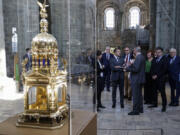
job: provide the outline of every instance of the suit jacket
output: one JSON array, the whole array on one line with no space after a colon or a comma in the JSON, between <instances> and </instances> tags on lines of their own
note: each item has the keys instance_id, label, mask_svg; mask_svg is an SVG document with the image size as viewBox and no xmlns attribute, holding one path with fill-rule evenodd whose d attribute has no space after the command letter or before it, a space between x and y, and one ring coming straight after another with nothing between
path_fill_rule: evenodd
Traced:
<instances>
[{"instance_id":1,"label":"suit jacket","mask_svg":"<svg viewBox=\"0 0 180 135\"><path fill-rule=\"evenodd\" d=\"M131 52L130 55L129 60L133 59L133 54ZM125 62L126 55L124 53L123 57Z\"/></svg>"},{"instance_id":2,"label":"suit jacket","mask_svg":"<svg viewBox=\"0 0 180 135\"><path fill-rule=\"evenodd\" d=\"M25 65L27 71L31 69L32 65L32 58L31 54L29 58L28 55L29 54L25 54L23 57L23 60L27 58L28 60L27 65L26 63L26 67Z\"/></svg>"},{"instance_id":3,"label":"suit jacket","mask_svg":"<svg viewBox=\"0 0 180 135\"><path fill-rule=\"evenodd\" d=\"M180 73L180 57L178 56L176 56L175 60L171 63L170 64L171 58L168 59L168 71L169 77L176 81L180 81L179 79L180 79L179 77Z\"/></svg>"},{"instance_id":4,"label":"suit jacket","mask_svg":"<svg viewBox=\"0 0 180 135\"><path fill-rule=\"evenodd\" d=\"M162 57L158 63L157 60L159 58L154 58L152 61L151 69L150 74L151 72L151 76L156 75L157 75L157 79L163 81L165 81L165 76L167 72L168 60L166 56L162 56Z\"/></svg>"},{"instance_id":5,"label":"suit jacket","mask_svg":"<svg viewBox=\"0 0 180 135\"><path fill-rule=\"evenodd\" d=\"M103 73L104 75L104 69L101 69L99 64L97 60L97 77L101 77L100 74ZM103 65L102 62L101 63L100 61L101 65Z\"/></svg>"},{"instance_id":6,"label":"suit jacket","mask_svg":"<svg viewBox=\"0 0 180 135\"><path fill-rule=\"evenodd\" d=\"M102 58L102 62L105 67L106 72L107 71L110 71L111 70L110 63L110 59L112 59L114 57L113 54L110 53L110 57L109 61L106 57L106 53L103 53Z\"/></svg>"},{"instance_id":7,"label":"suit jacket","mask_svg":"<svg viewBox=\"0 0 180 135\"><path fill-rule=\"evenodd\" d=\"M102 91L104 88L104 69L101 69L99 64L97 60L96 72L97 70L97 91ZM100 61L101 65L103 65L102 62L101 63ZM103 76L100 75L103 74Z\"/></svg>"},{"instance_id":8,"label":"suit jacket","mask_svg":"<svg viewBox=\"0 0 180 135\"><path fill-rule=\"evenodd\" d=\"M117 81L121 79L124 79L124 73L122 68L115 68L115 66L123 66L124 62L124 58L122 57L118 58L118 62L117 60L114 55L110 60L111 74L111 81Z\"/></svg>"},{"instance_id":9,"label":"suit jacket","mask_svg":"<svg viewBox=\"0 0 180 135\"><path fill-rule=\"evenodd\" d=\"M145 83L145 59L143 55L142 54L138 54L140 55L137 55L135 60L133 64L126 69L128 72L132 72L131 73L130 79L132 84L135 83L141 84Z\"/></svg>"}]
</instances>

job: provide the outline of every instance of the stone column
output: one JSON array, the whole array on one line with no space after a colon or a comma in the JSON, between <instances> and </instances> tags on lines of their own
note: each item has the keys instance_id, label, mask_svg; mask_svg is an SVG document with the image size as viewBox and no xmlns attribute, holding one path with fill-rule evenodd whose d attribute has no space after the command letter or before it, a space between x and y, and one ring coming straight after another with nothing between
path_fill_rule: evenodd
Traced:
<instances>
[{"instance_id":1,"label":"stone column","mask_svg":"<svg viewBox=\"0 0 180 135\"><path fill-rule=\"evenodd\" d=\"M156 34L156 9L157 5L156 2L158 1L154 0L152 0L149 2L150 8L149 7L150 17L150 48L153 49L155 48Z\"/></svg>"},{"instance_id":2,"label":"stone column","mask_svg":"<svg viewBox=\"0 0 180 135\"><path fill-rule=\"evenodd\" d=\"M4 32L4 28L3 17L2 2L2 0L0 0L0 40L1 38L0 43L0 70L1 68L0 73L0 77L5 77L6 75L6 62L5 47Z\"/></svg>"},{"instance_id":3,"label":"stone column","mask_svg":"<svg viewBox=\"0 0 180 135\"><path fill-rule=\"evenodd\" d=\"M0 99L9 99L7 100L16 99L22 97L22 94L16 94L16 84L14 80L10 78L8 78L6 74L7 74L6 67L6 62L5 47L4 30L3 14L2 1L3 0L0 0L0 40L1 38L0 43L0 81L1 79L0 84Z\"/></svg>"},{"instance_id":4,"label":"stone column","mask_svg":"<svg viewBox=\"0 0 180 135\"><path fill-rule=\"evenodd\" d=\"M160 15L161 9L160 11L160 6L159 2L161 1L157 0L157 6L156 19L156 29L157 27L156 32L156 46L155 44L156 47L160 45Z\"/></svg>"}]
</instances>

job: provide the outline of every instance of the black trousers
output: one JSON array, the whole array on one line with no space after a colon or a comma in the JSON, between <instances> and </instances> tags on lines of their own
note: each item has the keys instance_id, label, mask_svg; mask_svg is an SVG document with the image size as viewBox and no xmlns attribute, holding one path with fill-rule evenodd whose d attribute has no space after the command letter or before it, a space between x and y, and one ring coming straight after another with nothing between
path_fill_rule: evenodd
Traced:
<instances>
[{"instance_id":1,"label":"black trousers","mask_svg":"<svg viewBox=\"0 0 180 135\"><path fill-rule=\"evenodd\" d=\"M101 94L104 89L104 77L97 77L97 106L101 106L102 105L101 100Z\"/></svg>"},{"instance_id":2,"label":"black trousers","mask_svg":"<svg viewBox=\"0 0 180 135\"><path fill-rule=\"evenodd\" d=\"M171 78L169 78L169 82L171 89L171 103L175 103L175 93L176 85L176 81L175 81Z\"/></svg>"},{"instance_id":3,"label":"black trousers","mask_svg":"<svg viewBox=\"0 0 180 135\"><path fill-rule=\"evenodd\" d=\"M123 105L124 103L124 79L121 79L117 81L113 81L112 84L112 100L113 104L116 104L116 99L117 87L119 86L120 100L120 104Z\"/></svg>"},{"instance_id":4,"label":"black trousers","mask_svg":"<svg viewBox=\"0 0 180 135\"><path fill-rule=\"evenodd\" d=\"M106 70L104 73L104 77L106 89L109 90L110 88L110 79L111 71L110 70Z\"/></svg>"},{"instance_id":5,"label":"black trousers","mask_svg":"<svg viewBox=\"0 0 180 135\"><path fill-rule=\"evenodd\" d=\"M180 82L177 81L171 78L169 78L169 82L171 89L171 103L175 103L179 104L180 90Z\"/></svg>"},{"instance_id":6,"label":"black trousers","mask_svg":"<svg viewBox=\"0 0 180 135\"><path fill-rule=\"evenodd\" d=\"M133 111L135 112L139 112L143 110L143 103L142 88L143 84L135 83L131 83L132 92L133 104Z\"/></svg>"},{"instance_id":7,"label":"black trousers","mask_svg":"<svg viewBox=\"0 0 180 135\"><path fill-rule=\"evenodd\" d=\"M152 103L152 97L153 95L152 90L153 92L152 87L153 89L152 84L153 86L152 82L152 78L150 73L146 73L146 83L144 85L144 101L148 103Z\"/></svg>"},{"instance_id":8,"label":"black trousers","mask_svg":"<svg viewBox=\"0 0 180 135\"><path fill-rule=\"evenodd\" d=\"M153 104L158 106L158 90L160 92L162 100L162 105L164 108L167 104L167 99L165 89L165 79L155 79L157 80L153 80Z\"/></svg>"}]
</instances>

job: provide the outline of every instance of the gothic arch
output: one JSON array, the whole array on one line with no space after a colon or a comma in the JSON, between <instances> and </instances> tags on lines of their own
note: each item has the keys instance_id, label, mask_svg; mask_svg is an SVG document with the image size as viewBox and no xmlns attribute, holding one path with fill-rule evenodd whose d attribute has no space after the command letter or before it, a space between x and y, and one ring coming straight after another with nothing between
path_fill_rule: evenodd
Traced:
<instances>
[{"instance_id":1,"label":"gothic arch","mask_svg":"<svg viewBox=\"0 0 180 135\"><path fill-rule=\"evenodd\" d=\"M104 21L105 11L107 8L113 8L115 12L115 26L114 30L117 30L119 22L118 23L119 18L119 14L120 12L119 7L119 3L117 2L118 3L114 2L110 2L106 0L107 1L100 2L97 7L98 11L97 9L97 19L99 24L101 24L100 27L102 29L106 28L105 27L104 25L105 25Z\"/></svg>"},{"instance_id":2,"label":"gothic arch","mask_svg":"<svg viewBox=\"0 0 180 135\"><path fill-rule=\"evenodd\" d=\"M141 12L140 13L140 24L141 26L145 26L149 24L149 18L148 7L144 1L140 0L131 0L127 2L126 2L124 6L123 19L122 26L123 24L122 29L122 30L124 29L128 29L130 24L129 23L129 18L130 14L129 10L133 7L137 7L139 8Z\"/></svg>"}]
</instances>

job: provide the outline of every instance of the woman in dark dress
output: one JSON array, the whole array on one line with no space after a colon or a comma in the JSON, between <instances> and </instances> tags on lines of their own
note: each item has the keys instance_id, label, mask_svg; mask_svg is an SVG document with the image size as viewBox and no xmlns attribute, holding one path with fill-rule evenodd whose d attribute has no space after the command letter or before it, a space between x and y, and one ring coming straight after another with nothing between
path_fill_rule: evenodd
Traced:
<instances>
[{"instance_id":1,"label":"woman in dark dress","mask_svg":"<svg viewBox=\"0 0 180 135\"><path fill-rule=\"evenodd\" d=\"M144 86L144 98L145 104L151 104L152 102L152 96L153 96L152 92L152 88L153 84L152 83L152 79L150 71L151 71L151 66L153 58L153 52L152 51L148 51L147 54L146 66L145 70L146 76L146 82Z\"/></svg>"},{"instance_id":2,"label":"woman in dark dress","mask_svg":"<svg viewBox=\"0 0 180 135\"><path fill-rule=\"evenodd\" d=\"M104 89L104 64L103 66L101 60L102 56L102 52L98 50L97 53L97 57L96 55L97 59L97 64L96 68L97 76L97 111L100 111L100 108L106 108L102 105L101 100L101 94Z\"/></svg>"}]
</instances>

